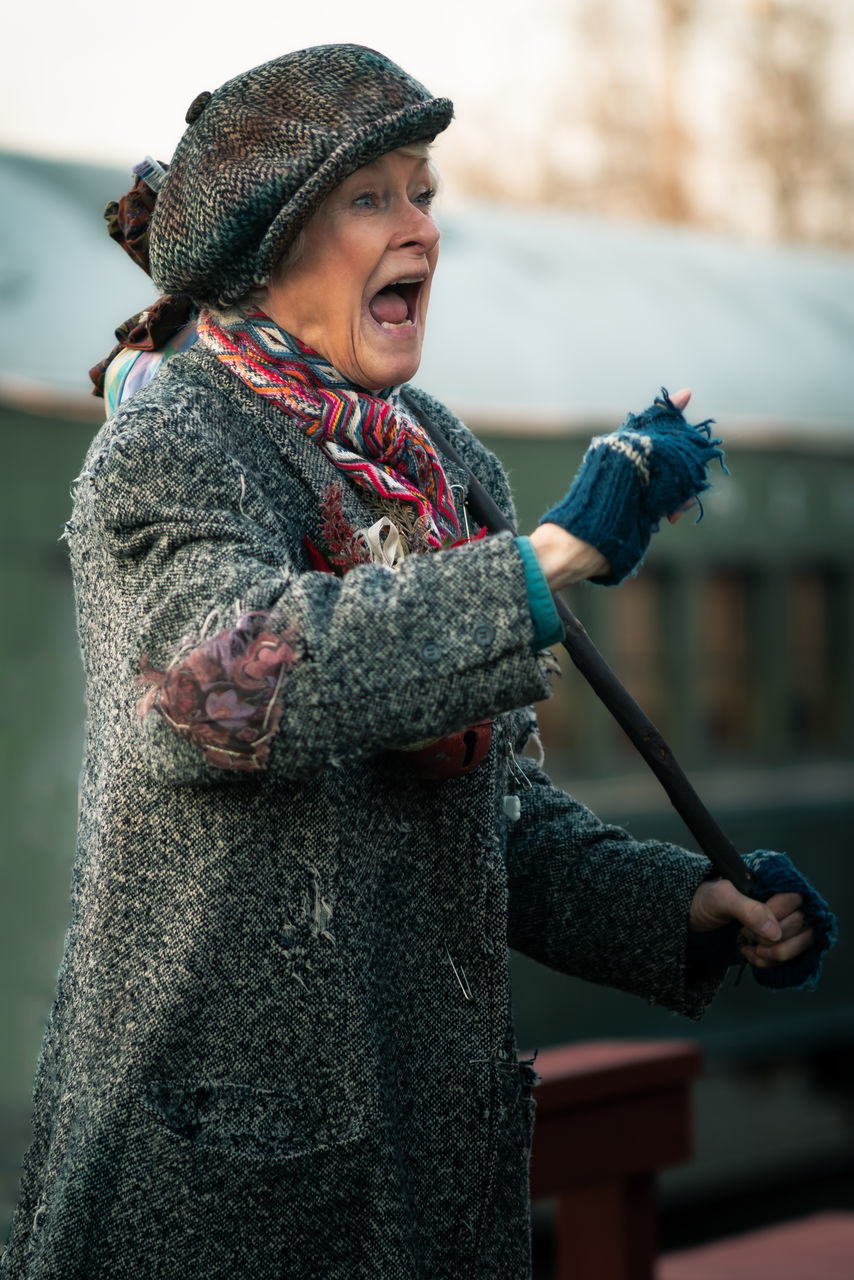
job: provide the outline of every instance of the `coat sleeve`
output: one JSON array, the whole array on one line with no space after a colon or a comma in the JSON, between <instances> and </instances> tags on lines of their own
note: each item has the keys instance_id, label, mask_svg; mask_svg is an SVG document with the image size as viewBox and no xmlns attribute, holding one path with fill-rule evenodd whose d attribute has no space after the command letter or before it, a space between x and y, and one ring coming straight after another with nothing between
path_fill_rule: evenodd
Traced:
<instances>
[{"instance_id":1,"label":"coat sleeve","mask_svg":"<svg viewBox=\"0 0 854 1280\"><path fill-rule=\"evenodd\" d=\"M509 946L559 971L619 989L698 1019L724 980L725 968L699 972L687 966L687 916L694 891L711 870L708 860L678 847L656 841L635 842L623 829L603 823L591 811L554 785L531 760L518 758L521 777L515 782L521 805L521 817L508 832Z\"/></svg>"},{"instance_id":2,"label":"coat sleeve","mask_svg":"<svg viewBox=\"0 0 854 1280\"><path fill-rule=\"evenodd\" d=\"M342 760L439 736L549 693L547 683L530 649L532 634L522 561L511 537L503 536L435 554L411 556L397 571L374 565L357 566L341 578L321 572L306 572L299 551L306 518L274 516L262 483L246 475L214 434L180 417L166 424L151 412L134 414L131 407L93 453L80 481L71 537L81 634L91 676L121 687L138 731L134 737L150 766L166 780L199 782L260 769L295 777L317 772Z\"/></svg>"}]
</instances>

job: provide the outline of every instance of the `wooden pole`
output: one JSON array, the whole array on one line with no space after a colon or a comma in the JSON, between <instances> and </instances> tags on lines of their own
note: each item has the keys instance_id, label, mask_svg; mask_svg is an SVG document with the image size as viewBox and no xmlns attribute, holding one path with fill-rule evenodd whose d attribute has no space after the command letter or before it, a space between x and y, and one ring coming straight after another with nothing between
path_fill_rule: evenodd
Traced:
<instances>
[{"instance_id":1,"label":"wooden pole","mask_svg":"<svg viewBox=\"0 0 854 1280\"><path fill-rule=\"evenodd\" d=\"M555 593L554 600L565 629L564 646L573 662L631 741L661 784L669 800L704 853L721 876L729 880L743 893L750 895L753 877L735 848L702 802L659 731L631 696L598 651L582 625L559 594ZM472 473L458 452L434 424L422 422L440 451L465 471L469 480L469 505L475 518L492 532L507 531L516 534L513 526L489 494Z\"/></svg>"}]
</instances>

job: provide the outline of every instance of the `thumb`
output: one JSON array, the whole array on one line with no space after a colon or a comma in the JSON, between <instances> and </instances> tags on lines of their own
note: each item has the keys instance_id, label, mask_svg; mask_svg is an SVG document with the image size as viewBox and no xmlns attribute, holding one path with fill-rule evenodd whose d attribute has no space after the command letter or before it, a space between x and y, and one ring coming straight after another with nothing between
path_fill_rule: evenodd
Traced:
<instances>
[{"instance_id":1,"label":"thumb","mask_svg":"<svg viewBox=\"0 0 854 1280\"><path fill-rule=\"evenodd\" d=\"M702 882L698 889L691 907L691 926L698 931L708 931L735 921L750 935L765 942L774 943L782 938L782 930L778 920L769 906L740 893L730 881L721 879Z\"/></svg>"},{"instance_id":2,"label":"thumb","mask_svg":"<svg viewBox=\"0 0 854 1280\"><path fill-rule=\"evenodd\" d=\"M736 892L740 901L735 904L733 918L739 921L748 936L769 943L778 942L782 937L782 929L779 921L768 905Z\"/></svg>"}]
</instances>

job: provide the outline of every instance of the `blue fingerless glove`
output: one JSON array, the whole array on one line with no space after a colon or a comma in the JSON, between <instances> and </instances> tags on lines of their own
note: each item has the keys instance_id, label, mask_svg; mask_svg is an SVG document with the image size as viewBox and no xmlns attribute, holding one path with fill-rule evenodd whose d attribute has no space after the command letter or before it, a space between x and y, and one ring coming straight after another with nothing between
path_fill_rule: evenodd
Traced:
<instances>
[{"instance_id":1,"label":"blue fingerless glove","mask_svg":"<svg viewBox=\"0 0 854 1280\"><path fill-rule=\"evenodd\" d=\"M711 419L692 427L662 387L661 395L643 414L629 415L618 431L592 439L568 495L542 517L540 523L552 522L597 548L609 561L610 573L591 580L612 586L637 569L662 518L675 512L710 486L706 471L714 458L719 460L724 471L719 439L711 439Z\"/></svg>"}]
</instances>

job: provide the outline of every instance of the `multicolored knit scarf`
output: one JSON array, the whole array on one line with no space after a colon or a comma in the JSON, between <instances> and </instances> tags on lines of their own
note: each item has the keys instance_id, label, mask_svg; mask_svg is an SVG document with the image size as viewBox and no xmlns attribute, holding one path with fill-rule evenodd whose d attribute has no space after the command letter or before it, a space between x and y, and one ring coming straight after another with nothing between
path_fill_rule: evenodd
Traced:
<instances>
[{"instance_id":1,"label":"multicolored knit scarf","mask_svg":"<svg viewBox=\"0 0 854 1280\"><path fill-rule=\"evenodd\" d=\"M348 474L356 484L380 496L414 504L427 525L427 538L435 547L461 536L449 485L429 435L403 410L394 387L372 394L353 385L315 351L284 331L262 311L233 311L218 322L204 311L199 322L199 338L245 384L303 422L306 434L317 442L333 463Z\"/></svg>"}]
</instances>

